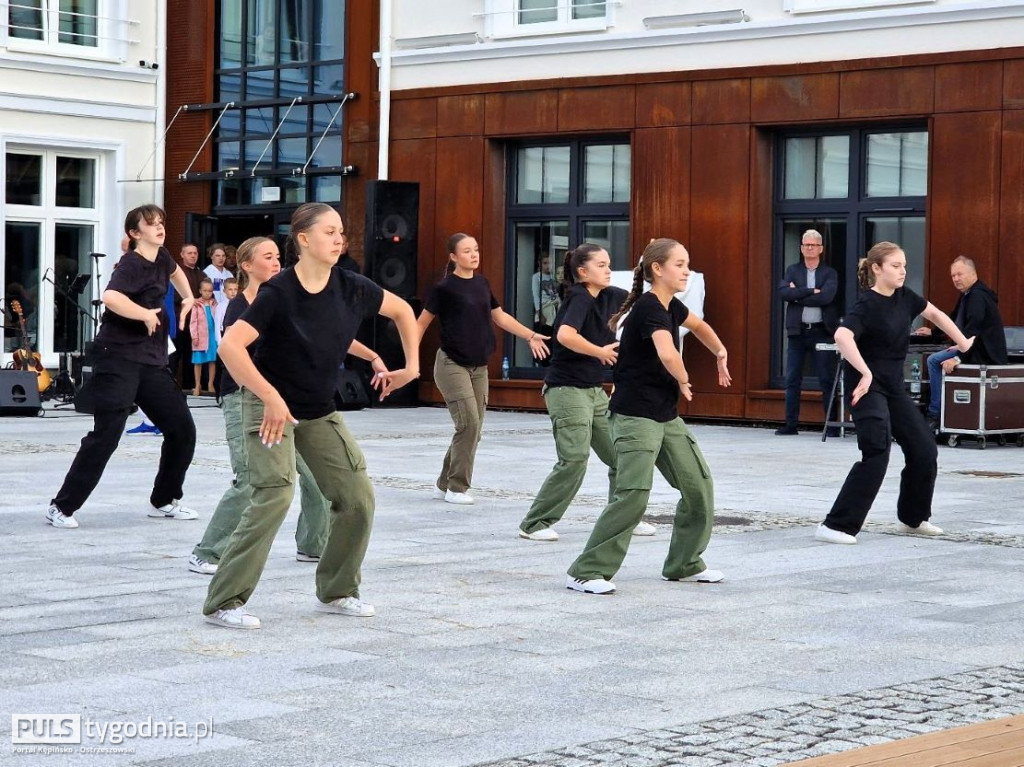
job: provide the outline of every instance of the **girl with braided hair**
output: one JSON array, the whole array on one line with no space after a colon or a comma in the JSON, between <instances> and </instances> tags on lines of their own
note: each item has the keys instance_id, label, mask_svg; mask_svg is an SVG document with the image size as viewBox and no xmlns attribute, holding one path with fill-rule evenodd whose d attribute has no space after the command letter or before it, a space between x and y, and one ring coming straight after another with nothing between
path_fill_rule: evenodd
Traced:
<instances>
[{"instance_id":1,"label":"girl with braided hair","mask_svg":"<svg viewBox=\"0 0 1024 767\"><path fill-rule=\"evenodd\" d=\"M621 309L608 321L611 329L627 311L614 376L615 388L609 404L609 421L615 456L616 475L611 500L598 519L584 550L568 570L566 588L592 594L607 594L616 591L611 579L622 564L634 529L646 509L651 490L655 465L681 496L676 506L671 542L661 575L667 580L712 583L722 581L723 573L708 569L700 557L709 542L713 521L713 487L710 471L696 441L678 415L678 395L693 400L689 376L680 355L679 326L687 327L716 357L719 385L730 386L726 349L710 325L690 312L674 295L685 289L690 272L688 251L674 239L662 238L650 241L634 273L633 287ZM651 291L643 293L643 282L651 282Z\"/></svg>"}]
</instances>

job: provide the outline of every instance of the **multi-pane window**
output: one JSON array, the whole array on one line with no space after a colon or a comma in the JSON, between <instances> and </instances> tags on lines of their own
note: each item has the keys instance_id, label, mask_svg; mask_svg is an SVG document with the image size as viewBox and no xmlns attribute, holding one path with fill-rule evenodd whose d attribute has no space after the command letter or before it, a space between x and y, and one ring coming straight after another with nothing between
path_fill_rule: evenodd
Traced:
<instances>
[{"instance_id":1,"label":"multi-pane window","mask_svg":"<svg viewBox=\"0 0 1024 767\"><path fill-rule=\"evenodd\" d=\"M777 144L780 162L776 179L774 273L777 281L788 265L799 261L801 236L808 229L818 230L823 236L822 262L835 268L839 275L840 312L851 306L857 297L856 265L874 243L887 240L900 244L908 260L907 286L918 293L924 292L925 262L925 206L928 178L928 134L924 129L913 127L894 129L863 129L782 135ZM774 386L782 384L786 342L782 302L774 300L772 372Z\"/></svg>"},{"instance_id":2,"label":"multi-pane window","mask_svg":"<svg viewBox=\"0 0 1024 767\"><path fill-rule=\"evenodd\" d=\"M237 206L267 203L297 204L311 200L337 202L341 198L342 127L338 101L309 104L293 101L298 98L341 96L344 92L345 3L341 0L221 0L220 7L218 101L242 104L240 109L229 109L221 119L216 138L216 168L229 176L217 182L216 205Z\"/></svg>"},{"instance_id":3,"label":"multi-pane window","mask_svg":"<svg viewBox=\"0 0 1024 767\"><path fill-rule=\"evenodd\" d=\"M615 4L604 0L485 0L485 32L488 37L498 38L520 35L554 34L585 31L598 31L606 29L613 24L612 12Z\"/></svg>"},{"instance_id":4,"label":"multi-pane window","mask_svg":"<svg viewBox=\"0 0 1024 767\"><path fill-rule=\"evenodd\" d=\"M94 49L104 47L104 42L108 40L111 29L112 14L109 7L110 3L102 0L11 0L7 5L7 36L9 40L37 41L48 46L77 46Z\"/></svg>"},{"instance_id":5,"label":"multi-pane window","mask_svg":"<svg viewBox=\"0 0 1024 767\"><path fill-rule=\"evenodd\" d=\"M11 329L20 325L14 306L16 300L24 322L28 344L46 357L52 353L80 350L93 333L95 274L97 265L90 255L101 248L95 247L102 214L97 206L99 157L80 153L26 148L8 148L4 156L4 203L3 258L0 262L0 273L5 309L4 325ZM5 332L4 351L9 352L23 344L20 330ZM40 307L53 307L52 311L43 311Z\"/></svg>"},{"instance_id":6,"label":"multi-pane window","mask_svg":"<svg viewBox=\"0 0 1024 767\"><path fill-rule=\"evenodd\" d=\"M507 310L524 324L548 336L560 302L558 283L562 280L564 258L568 250L584 242L596 243L608 250L615 270L631 269L629 215L631 160L629 143L619 140L590 140L514 146L510 151L508 226ZM539 375L527 344L519 339L509 338L505 351L519 376Z\"/></svg>"}]
</instances>

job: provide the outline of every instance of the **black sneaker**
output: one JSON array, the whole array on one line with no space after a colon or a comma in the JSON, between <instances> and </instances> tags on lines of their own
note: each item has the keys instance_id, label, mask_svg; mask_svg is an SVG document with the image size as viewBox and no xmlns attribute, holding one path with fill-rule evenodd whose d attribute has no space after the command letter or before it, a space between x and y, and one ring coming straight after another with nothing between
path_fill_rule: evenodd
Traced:
<instances>
[{"instance_id":1,"label":"black sneaker","mask_svg":"<svg viewBox=\"0 0 1024 767\"><path fill-rule=\"evenodd\" d=\"M798 431L797 427L792 425L787 425L775 430L774 434L778 436L782 436L797 435Z\"/></svg>"}]
</instances>

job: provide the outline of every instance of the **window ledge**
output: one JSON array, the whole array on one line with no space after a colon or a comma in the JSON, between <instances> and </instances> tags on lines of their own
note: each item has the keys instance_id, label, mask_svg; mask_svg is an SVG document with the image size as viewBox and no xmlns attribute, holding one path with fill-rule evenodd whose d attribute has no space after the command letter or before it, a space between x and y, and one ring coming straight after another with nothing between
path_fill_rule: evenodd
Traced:
<instances>
[{"instance_id":1,"label":"window ledge","mask_svg":"<svg viewBox=\"0 0 1024 767\"><path fill-rule=\"evenodd\" d=\"M8 47L4 55L0 56L0 69L10 69L68 75L79 75L107 79L143 82L156 82L159 76L158 71L131 65L118 59L101 57L76 57L69 54L54 52L26 52Z\"/></svg>"}]
</instances>

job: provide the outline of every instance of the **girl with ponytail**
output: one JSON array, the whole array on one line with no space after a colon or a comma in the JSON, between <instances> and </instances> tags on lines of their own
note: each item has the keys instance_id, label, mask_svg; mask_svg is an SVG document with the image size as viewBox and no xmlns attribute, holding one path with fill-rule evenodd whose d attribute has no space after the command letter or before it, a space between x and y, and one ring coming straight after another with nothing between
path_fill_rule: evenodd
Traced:
<instances>
[{"instance_id":1,"label":"girl with ponytail","mask_svg":"<svg viewBox=\"0 0 1024 767\"><path fill-rule=\"evenodd\" d=\"M534 358L543 360L550 353L545 342L549 337L534 332L501 309L485 277L476 273L480 263L480 252L476 239L465 233L455 233L448 240L449 261L446 275L431 291L418 321L420 336L425 332L436 315L441 319L441 344L434 364L434 381L445 400L455 426L455 432L433 492L433 498L454 504L471 505L475 500L468 492L485 413L489 386L487 360L497 344L492 324L527 341Z\"/></svg>"},{"instance_id":2,"label":"girl with ponytail","mask_svg":"<svg viewBox=\"0 0 1024 767\"><path fill-rule=\"evenodd\" d=\"M606 367L614 365L618 355L614 332L608 325L609 316L621 305L627 294L624 290L611 286L610 257L606 250L595 244L583 244L566 254L563 272L562 303L554 319L554 338L551 362L547 370L542 391L551 421L558 460L541 487L527 515L520 524L519 537L536 541L557 541L559 536L552 528L562 517L583 482L591 448L609 469L610 485L614 484L615 462L607 418L609 399L603 388ZM633 532L637 534L654 535L654 526L641 522Z\"/></svg>"},{"instance_id":3,"label":"girl with ponytail","mask_svg":"<svg viewBox=\"0 0 1024 767\"><path fill-rule=\"evenodd\" d=\"M850 394L851 414L855 424L861 460L854 464L825 521L817 528L816 539L827 543L854 544L885 476L893 438L901 446L905 459L897 505L898 531L935 536L944 532L929 521L937 469L937 451L933 434L920 410L904 389L903 371L913 320L920 314L947 333L962 353L970 349L975 338L966 339L950 318L906 286L906 257L902 249L892 242L881 242L873 246L858 266L858 280L863 291L852 309L842 319L834 337L845 362L845 388Z\"/></svg>"},{"instance_id":4,"label":"girl with ponytail","mask_svg":"<svg viewBox=\"0 0 1024 767\"><path fill-rule=\"evenodd\" d=\"M688 251L675 240L663 238L650 241L635 272L634 285L621 309L609 321L610 330L627 310L614 377L615 388L609 404L609 421L615 456L615 478L610 501L597 521L583 552L569 568L566 585L570 589L593 594L606 594L616 591L611 581L625 557L632 533L648 505L655 465L681 496L675 511L672 538L662 572L665 580L713 583L723 580L723 573L708 569L701 558L711 536L714 506L711 474L694 437L678 415L678 396L693 399L689 377L680 355L679 326L687 327L717 358L718 383L725 388L731 384L725 347L709 324L690 312L674 295L685 289L690 272ZM642 293L644 281L651 283L651 291Z\"/></svg>"}]
</instances>

